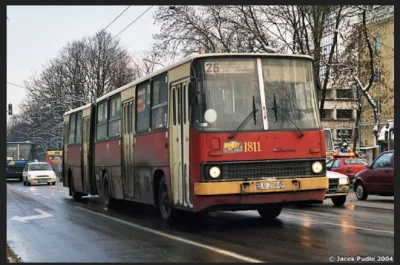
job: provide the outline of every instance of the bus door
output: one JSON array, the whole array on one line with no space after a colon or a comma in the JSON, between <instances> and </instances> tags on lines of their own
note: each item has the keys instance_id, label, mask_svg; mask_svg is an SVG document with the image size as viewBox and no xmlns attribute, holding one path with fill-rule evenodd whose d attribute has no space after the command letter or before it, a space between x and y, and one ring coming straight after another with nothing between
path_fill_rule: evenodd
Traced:
<instances>
[{"instance_id":1,"label":"bus door","mask_svg":"<svg viewBox=\"0 0 400 265\"><path fill-rule=\"evenodd\" d=\"M65 122L64 124L63 133L63 147L62 152L63 150L62 163L62 171L63 177L62 175L63 182L63 186L67 186L69 185L68 181L68 173L66 169L68 164L68 151L69 133L69 122Z\"/></svg>"},{"instance_id":2,"label":"bus door","mask_svg":"<svg viewBox=\"0 0 400 265\"><path fill-rule=\"evenodd\" d=\"M133 132L135 108L134 100L123 103L123 118L122 143L123 149L122 147L123 167L123 174L124 198L135 199L135 194L134 190L135 186L133 158L134 146L134 139Z\"/></svg>"},{"instance_id":3,"label":"bus door","mask_svg":"<svg viewBox=\"0 0 400 265\"><path fill-rule=\"evenodd\" d=\"M84 193L85 192L91 192L90 182L89 167L89 145L90 145L89 141L90 123L90 118L86 116L83 120L82 142L82 146L83 150L82 149L83 161L83 176L82 181L83 181L82 185Z\"/></svg>"},{"instance_id":4,"label":"bus door","mask_svg":"<svg viewBox=\"0 0 400 265\"><path fill-rule=\"evenodd\" d=\"M174 204L186 207L193 207L191 200L189 174L189 116L188 89L189 79L176 83L172 83L170 98L170 119L169 142L170 150L169 148L170 160L170 185L172 198Z\"/></svg>"}]
</instances>

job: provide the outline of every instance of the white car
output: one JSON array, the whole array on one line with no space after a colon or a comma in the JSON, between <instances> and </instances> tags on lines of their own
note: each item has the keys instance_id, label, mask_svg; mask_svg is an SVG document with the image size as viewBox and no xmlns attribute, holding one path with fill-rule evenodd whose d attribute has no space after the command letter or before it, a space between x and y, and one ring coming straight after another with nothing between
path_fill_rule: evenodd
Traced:
<instances>
[{"instance_id":1,"label":"white car","mask_svg":"<svg viewBox=\"0 0 400 265\"><path fill-rule=\"evenodd\" d=\"M45 162L30 162L32 163L27 163L23 171L23 185L28 185L35 184L44 183L55 185L56 181L56 175L55 173L49 164Z\"/></svg>"},{"instance_id":2,"label":"white car","mask_svg":"<svg viewBox=\"0 0 400 265\"><path fill-rule=\"evenodd\" d=\"M325 199L330 198L335 206L343 206L346 201L347 196L349 192L350 180L348 176L337 172L327 170L326 172L329 179L329 186L326 190L325 195Z\"/></svg>"}]
</instances>

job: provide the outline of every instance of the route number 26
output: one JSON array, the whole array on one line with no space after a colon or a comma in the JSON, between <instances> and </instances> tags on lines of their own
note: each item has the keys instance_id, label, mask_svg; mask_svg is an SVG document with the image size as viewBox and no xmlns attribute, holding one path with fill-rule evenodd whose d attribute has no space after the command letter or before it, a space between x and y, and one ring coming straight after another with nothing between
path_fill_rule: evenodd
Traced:
<instances>
[{"instance_id":1,"label":"route number 26","mask_svg":"<svg viewBox=\"0 0 400 265\"><path fill-rule=\"evenodd\" d=\"M219 63L207 63L205 64L206 72L209 73L218 73L219 71Z\"/></svg>"}]
</instances>

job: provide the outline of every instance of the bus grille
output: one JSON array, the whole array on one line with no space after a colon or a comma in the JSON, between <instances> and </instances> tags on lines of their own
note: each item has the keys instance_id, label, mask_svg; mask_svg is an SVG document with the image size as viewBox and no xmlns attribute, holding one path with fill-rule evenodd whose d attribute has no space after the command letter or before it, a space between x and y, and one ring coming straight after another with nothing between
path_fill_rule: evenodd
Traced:
<instances>
[{"instance_id":1,"label":"bus grille","mask_svg":"<svg viewBox=\"0 0 400 265\"><path fill-rule=\"evenodd\" d=\"M205 176L205 180L213 180L207 177L210 166L216 166L220 167L222 180L244 180L249 179L272 178L303 177L312 176L318 177L319 176L326 176L326 171L324 167L320 174L316 174L312 172L311 166L313 162L318 161L324 166L325 166L325 160L317 160L275 161L252 162L224 163L206 164L204 167L203 176ZM221 179L219 178L214 181L221 181Z\"/></svg>"},{"instance_id":2,"label":"bus grille","mask_svg":"<svg viewBox=\"0 0 400 265\"><path fill-rule=\"evenodd\" d=\"M7 169L7 173L10 174L22 174L23 170L23 168L21 167L8 167Z\"/></svg>"}]
</instances>

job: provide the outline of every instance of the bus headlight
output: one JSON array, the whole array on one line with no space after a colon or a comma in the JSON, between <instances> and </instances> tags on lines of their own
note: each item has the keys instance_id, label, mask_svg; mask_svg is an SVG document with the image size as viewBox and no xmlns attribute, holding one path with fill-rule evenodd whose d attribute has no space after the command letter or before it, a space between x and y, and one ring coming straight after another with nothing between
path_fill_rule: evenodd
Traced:
<instances>
[{"instance_id":1,"label":"bus headlight","mask_svg":"<svg viewBox=\"0 0 400 265\"><path fill-rule=\"evenodd\" d=\"M312 164L312 168L313 172L317 174L321 172L323 168L322 164L318 161L317 161Z\"/></svg>"},{"instance_id":2,"label":"bus headlight","mask_svg":"<svg viewBox=\"0 0 400 265\"><path fill-rule=\"evenodd\" d=\"M214 166L210 168L209 173L210 177L214 179L218 178L219 177L221 172L220 173L220 169L216 166Z\"/></svg>"}]
</instances>

